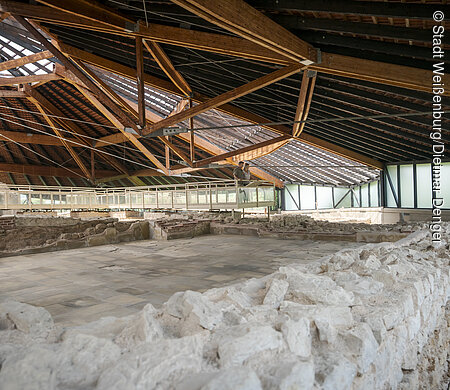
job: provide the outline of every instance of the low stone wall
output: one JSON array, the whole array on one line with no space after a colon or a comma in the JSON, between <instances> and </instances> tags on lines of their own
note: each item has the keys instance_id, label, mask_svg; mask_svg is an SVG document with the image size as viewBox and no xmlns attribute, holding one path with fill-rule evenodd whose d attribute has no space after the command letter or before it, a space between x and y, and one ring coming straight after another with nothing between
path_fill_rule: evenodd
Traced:
<instances>
[{"instance_id":1,"label":"low stone wall","mask_svg":"<svg viewBox=\"0 0 450 390\"><path fill-rule=\"evenodd\" d=\"M212 222L210 230L212 234L221 234L242 235L281 239L298 240L338 241L359 242L375 243L384 242L394 242L406 237L410 233L405 233L393 231L383 231L339 232L319 232L295 231L291 232L287 231L267 230L263 227L255 225L235 224L228 224Z\"/></svg>"},{"instance_id":2,"label":"low stone wall","mask_svg":"<svg viewBox=\"0 0 450 390\"><path fill-rule=\"evenodd\" d=\"M210 234L210 221L206 220L197 220L175 219L170 219L168 220L157 220L149 221L150 231L150 237L159 240L170 240L182 238L191 238L207 234Z\"/></svg>"},{"instance_id":3,"label":"low stone wall","mask_svg":"<svg viewBox=\"0 0 450 390\"><path fill-rule=\"evenodd\" d=\"M115 218L110 218L83 220L72 218L30 217L14 217L0 217L0 227L3 220L4 227L0 229L0 257L25 254L47 252L123 242L145 239L149 238L149 227L147 221L119 221Z\"/></svg>"},{"instance_id":4,"label":"low stone wall","mask_svg":"<svg viewBox=\"0 0 450 390\"><path fill-rule=\"evenodd\" d=\"M354 249L347 249L308 264L293 264L265 277L207 291L203 293L188 291L176 293L158 310L149 304L138 314L122 318L109 317L81 326L64 329L55 327L48 312L43 309L13 302L0 303L0 379L3 390L28 389L98 389L103 390L144 389L209 390L266 389L382 390L445 389L448 366L449 340L450 251L449 247L450 225L443 224L443 240L440 245L432 246L429 231L418 231L395 243L370 244Z\"/></svg>"},{"instance_id":5,"label":"low stone wall","mask_svg":"<svg viewBox=\"0 0 450 390\"><path fill-rule=\"evenodd\" d=\"M0 231L2 230L6 231L7 230L15 229L16 225L15 221L15 217L13 216L5 215L7 216L0 216Z\"/></svg>"},{"instance_id":6,"label":"low stone wall","mask_svg":"<svg viewBox=\"0 0 450 390\"><path fill-rule=\"evenodd\" d=\"M327 209L317 210L289 211L283 213L283 215L297 215L295 214L307 215L317 220L336 222L357 222L377 224L395 224L401 221L411 223L431 221L432 213L430 209L422 209L388 208L379 207L373 208L361 208L356 207L352 208ZM442 221L450 221L450 210L442 210Z\"/></svg>"}]
</instances>

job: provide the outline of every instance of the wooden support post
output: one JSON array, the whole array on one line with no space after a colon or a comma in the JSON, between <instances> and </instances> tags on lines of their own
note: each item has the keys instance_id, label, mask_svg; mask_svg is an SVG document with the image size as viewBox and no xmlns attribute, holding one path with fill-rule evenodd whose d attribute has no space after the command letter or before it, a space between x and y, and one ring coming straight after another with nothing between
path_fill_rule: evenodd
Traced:
<instances>
[{"instance_id":1,"label":"wooden support post","mask_svg":"<svg viewBox=\"0 0 450 390\"><path fill-rule=\"evenodd\" d=\"M165 164L167 169L170 169L170 149L166 144L165 146ZM166 136L163 138L169 142L169 136Z\"/></svg>"},{"instance_id":2,"label":"wooden support post","mask_svg":"<svg viewBox=\"0 0 450 390\"><path fill-rule=\"evenodd\" d=\"M143 41L141 37L136 37L136 72L137 78L138 100L138 106L139 124L142 130L146 126L145 114L145 94L144 81L143 74L144 76L143 55Z\"/></svg>"},{"instance_id":3,"label":"wooden support post","mask_svg":"<svg viewBox=\"0 0 450 390\"><path fill-rule=\"evenodd\" d=\"M194 117L190 117L189 119L190 139L190 158L193 163L195 160L195 142L194 125ZM189 108L192 108L193 105L192 100L193 99L189 98Z\"/></svg>"},{"instance_id":4,"label":"wooden support post","mask_svg":"<svg viewBox=\"0 0 450 390\"><path fill-rule=\"evenodd\" d=\"M297 108L294 120L297 122L293 126L293 131L292 133L294 137L299 137L303 130L305 125L305 122L308 116L313 94L317 72L313 71L305 70L303 76L299 96Z\"/></svg>"},{"instance_id":5,"label":"wooden support post","mask_svg":"<svg viewBox=\"0 0 450 390\"><path fill-rule=\"evenodd\" d=\"M94 183L95 181L95 166L94 153L94 149L92 149L90 150L91 168L91 178Z\"/></svg>"}]
</instances>

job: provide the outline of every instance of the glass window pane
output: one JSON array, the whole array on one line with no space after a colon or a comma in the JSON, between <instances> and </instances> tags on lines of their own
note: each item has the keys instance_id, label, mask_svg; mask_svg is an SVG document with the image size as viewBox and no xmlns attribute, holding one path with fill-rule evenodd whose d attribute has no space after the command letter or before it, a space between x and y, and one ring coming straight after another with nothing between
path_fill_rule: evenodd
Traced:
<instances>
[{"instance_id":1,"label":"glass window pane","mask_svg":"<svg viewBox=\"0 0 450 390\"><path fill-rule=\"evenodd\" d=\"M333 208L332 197L332 188L330 187L316 187L317 193L318 208L320 209Z\"/></svg>"},{"instance_id":2,"label":"glass window pane","mask_svg":"<svg viewBox=\"0 0 450 390\"><path fill-rule=\"evenodd\" d=\"M354 188L352 193L353 197L353 201L354 201L353 207L361 207L361 203L359 189L361 187L357 187L355 188Z\"/></svg>"},{"instance_id":3,"label":"glass window pane","mask_svg":"<svg viewBox=\"0 0 450 390\"><path fill-rule=\"evenodd\" d=\"M285 194L285 204L286 210L298 210L299 201L298 196L298 185L294 184L288 184L286 185Z\"/></svg>"},{"instance_id":4,"label":"glass window pane","mask_svg":"<svg viewBox=\"0 0 450 390\"><path fill-rule=\"evenodd\" d=\"M361 206L364 207L369 207L369 184L365 184L361 186Z\"/></svg>"},{"instance_id":5,"label":"glass window pane","mask_svg":"<svg viewBox=\"0 0 450 390\"><path fill-rule=\"evenodd\" d=\"M413 165L401 165L400 168L400 192L401 196L400 199L401 203L401 207L407 207L414 208L414 194L413 171Z\"/></svg>"},{"instance_id":6,"label":"glass window pane","mask_svg":"<svg viewBox=\"0 0 450 390\"><path fill-rule=\"evenodd\" d=\"M350 195L349 190L348 188L335 188L335 203L337 206L337 208L347 208L351 207L351 199ZM345 197L344 198L344 199L341 198Z\"/></svg>"},{"instance_id":7,"label":"glass window pane","mask_svg":"<svg viewBox=\"0 0 450 390\"><path fill-rule=\"evenodd\" d=\"M386 181L387 203L387 207L397 207L397 206L394 195L393 195L390 183L388 178L386 174ZM388 166L387 169L388 172L392 183L392 185L396 194L398 193L397 182L397 166Z\"/></svg>"},{"instance_id":8,"label":"glass window pane","mask_svg":"<svg viewBox=\"0 0 450 390\"><path fill-rule=\"evenodd\" d=\"M379 196L378 189L379 181L374 182L370 183L370 207L377 207L381 204L379 204L379 199L378 194Z\"/></svg>"},{"instance_id":9,"label":"glass window pane","mask_svg":"<svg viewBox=\"0 0 450 390\"><path fill-rule=\"evenodd\" d=\"M430 164L417 164L416 168L417 186L417 208L431 208L431 199L432 195L431 180L431 169Z\"/></svg>"},{"instance_id":10,"label":"glass window pane","mask_svg":"<svg viewBox=\"0 0 450 390\"><path fill-rule=\"evenodd\" d=\"M300 194L301 208L302 210L309 209L315 209L315 202L314 187L312 186L301 185L300 188Z\"/></svg>"}]
</instances>

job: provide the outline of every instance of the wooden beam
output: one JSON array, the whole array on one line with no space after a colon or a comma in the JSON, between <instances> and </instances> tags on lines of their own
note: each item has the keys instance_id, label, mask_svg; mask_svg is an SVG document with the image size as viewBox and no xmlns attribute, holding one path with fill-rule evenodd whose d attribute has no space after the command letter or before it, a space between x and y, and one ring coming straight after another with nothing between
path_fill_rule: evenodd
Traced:
<instances>
[{"instance_id":1,"label":"wooden beam","mask_svg":"<svg viewBox=\"0 0 450 390\"><path fill-rule=\"evenodd\" d=\"M62 142L56 137L46 135L38 134L34 134L23 132L7 131L0 128L0 140L2 140L2 136L6 140L10 139L15 142L31 144L45 145L52 146L63 146ZM77 142L74 138L68 141L74 147L78 146L74 144L70 141Z\"/></svg>"},{"instance_id":2,"label":"wooden beam","mask_svg":"<svg viewBox=\"0 0 450 390\"><path fill-rule=\"evenodd\" d=\"M90 173L88 169L83 162L79 156L72 147L67 141L65 141L64 137L59 130L51 118L47 114L47 113L40 105L38 101L33 98L34 97L29 96L28 99L36 106L38 110L42 113L45 120L50 126L54 132L59 138L64 146L72 157L75 162L81 170L83 172L84 176L93 181L93 178Z\"/></svg>"},{"instance_id":3,"label":"wooden beam","mask_svg":"<svg viewBox=\"0 0 450 390\"><path fill-rule=\"evenodd\" d=\"M136 133L136 135L129 132L125 125L119 120L114 115L109 108L108 108L101 102L89 91L85 88L80 87L82 86L77 86L78 90L105 116L126 138L126 139L134 144L137 148L140 151L156 166L164 172L164 173L169 174L169 172L161 162L139 141L139 134Z\"/></svg>"},{"instance_id":4,"label":"wooden beam","mask_svg":"<svg viewBox=\"0 0 450 390\"><path fill-rule=\"evenodd\" d=\"M190 117L189 120L190 138L189 142L190 148L190 157L191 161L195 161L195 142L194 123L194 117ZM191 108L193 107L193 103L191 98L189 98L189 108Z\"/></svg>"},{"instance_id":5,"label":"wooden beam","mask_svg":"<svg viewBox=\"0 0 450 390\"><path fill-rule=\"evenodd\" d=\"M111 181L124 179L132 177L141 176L160 176L165 175L157 170L153 170L148 168L147 169L137 170L139 171L134 171L128 175L122 174L124 175L118 175L106 177L102 177L102 178L96 180L97 183L99 183Z\"/></svg>"},{"instance_id":6,"label":"wooden beam","mask_svg":"<svg viewBox=\"0 0 450 390\"><path fill-rule=\"evenodd\" d=\"M22 91L14 90L0 90L0 97L11 98L26 98L26 94Z\"/></svg>"},{"instance_id":7,"label":"wooden beam","mask_svg":"<svg viewBox=\"0 0 450 390\"><path fill-rule=\"evenodd\" d=\"M89 147L93 147L83 136L87 135L83 129L73 122L69 121L65 121L60 118L66 116L56 107L42 95L37 91L28 87L25 87L25 92L27 96L31 96L40 106L44 108L50 113L55 116L55 122L59 123L61 127L65 128L73 134L75 134L75 138L77 145L72 146L83 147L81 146ZM118 161L113 157L106 154L98 150L97 152L100 158L116 169L120 172L124 173L128 173L128 170ZM64 138L69 138L65 136Z\"/></svg>"},{"instance_id":8,"label":"wooden beam","mask_svg":"<svg viewBox=\"0 0 450 390\"><path fill-rule=\"evenodd\" d=\"M170 59L158 43L151 41L143 41L146 48L164 72L174 84L178 87L182 94L186 96L191 96L192 90L189 85L184 78L175 68Z\"/></svg>"},{"instance_id":9,"label":"wooden beam","mask_svg":"<svg viewBox=\"0 0 450 390\"><path fill-rule=\"evenodd\" d=\"M252 160L272 153L283 146L290 142L291 138L287 138L286 140L277 142L269 145L263 146L259 148L241 153L237 154L232 158L234 162L244 161L248 160Z\"/></svg>"},{"instance_id":10,"label":"wooden beam","mask_svg":"<svg viewBox=\"0 0 450 390\"><path fill-rule=\"evenodd\" d=\"M47 50L34 54L33 54L16 59L11 60L2 62L0 62L0 71L2 71L16 68L22 66L26 64L33 63L44 59L48 59L53 57L52 53Z\"/></svg>"},{"instance_id":11,"label":"wooden beam","mask_svg":"<svg viewBox=\"0 0 450 390\"><path fill-rule=\"evenodd\" d=\"M120 105L122 109L132 116L137 119L139 118L138 109L138 105L128 99L124 98L120 96L107 84L91 69L87 66L80 60L73 58L69 56L76 64L98 84L103 90L106 93L119 105ZM65 68L60 67L59 69L57 66L56 72L60 72L65 77L69 76L68 75ZM71 83L77 82L75 80L71 80ZM153 115L152 119L156 118ZM157 118L160 120L160 117ZM148 111L147 114L148 117Z\"/></svg>"},{"instance_id":12,"label":"wooden beam","mask_svg":"<svg viewBox=\"0 0 450 390\"><path fill-rule=\"evenodd\" d=\"M4 163L0 163L0 171L3 172L16 173L29 175L34 176L52 176L67 177L76 178L84 176L84 173L78 168L68 168L48 166L32 165L22 164ZM97 170L97 177L105 177L114 175L116 173L114 171L102 170Z\"/></svg>"},{"instance_id":13,"label":"wooden beam","mask_svg":"<svg viewBox=\"0 0 450 390\"><path fill-rule=\"evenodd\" d=\"M39 20L61 25L69 25L77 27L132 37L138 36L161 43L165 43L245 58L287 65L293 61L270 50L259 46L245 39L227 36L222 34L208 33L169 26L151 24L148 28L141 24L128 19L114 28L102 22L90 20L76 15L42 6L37 6L11 1L0 0L0 11L9 12ZM430 88L424 80L430 80L433 76L432 72L404 66L360 59L352 57L326 53L322 53L322 65L315 64L314 69L320 72L335 74L352 78L400 86L411 89L417 89L429 92ZM409 77L405 77L405 70L411 70ZM130 29L133 24L139 31L134 33L134 28ZM364 66L359 70L358 60ZM384 75L384 70L388 70L388 75ZM97 14L99 19L105 16ZM374 74L373 69L375 65L377 69Z\"/></svg>"},{"instance_id":14,"label":"wooden beam","mask_svg":"<svg viewBox=\"0 0 450 390\"><path fill-rule=\"evenodd\" d=\"M1 22L9 17L10 17L10 13L4 12L0 12L0 22Z\"/></svg>"},{"instance_id":15,"label":"wooden beam","mask_svg":"<svg viewBox=\"0 0 450 390\"><path fill-rule=\"evenodd\" d=\"M432 19L433 12L436 10L434 4L406 3L394 3L387 5L379 2L369 1L348 2L337 0L274 0L270 1L264 0L253 0L249 2L256 7L279 12L321 12L363 16L370 17L386 17L405 19L403 18L414 19ZM449 7L441 3L441 7Z\"/></svg>"},{"instance_id":16,"label":"wooden beam","mask_svg":"<svg viewBox=\"0 0 450 390\"><path fill-rule=\"evenodd\" d=\"M145 127L146 123L145 116L145 92L143 74L144 74L143 53L143 41L141 37L137 37L135 41L136 49L136 77L137 81L138 101L138 110L137 110L139 118L139 124L141 129Z\"/></svg>"},{"instance_id":17,"label":"wooden beam","mask_svg":"<svg viewBox=\"0 0 450 390\"><path fill-rule=\"evenodd\" d=\"M95 82L78 67L78 65L69 59L55 46L44 37L32 24L22 17L14 14L15 19L39 42L48 50L71 72L88 88L93 92L105 103L114 110L115 115L117 115L125 125L137 131L138 129L135 122L115 103L113 99L108 96Z\"/></svg>"},{"instance_id":18,"label":"wooden beam","mask_svg":"<svg viewBox=\"0 0 450 390\"><path fill-rule=\"evenodd\" d=\"M149 134L164 127L172 126L189 118L200 114L204 112L217 107L269 85L285 78L300 71L303 68L299 65L290 65L290 66L277 70L267 75L263 76L244 85L233 89L218 96L210 99L189 109L167 118L150 126L143 134Z\"/></svg>"},{"instance_id":19,"label":"wooden beam","mask_svg":"<svg viewBox=\"0 0 450 390\"><path fill-rule=\"evenodd\" d=\"M313 94L317 73L314 71L305 70L303 78L299 98L297 109L294 121L302 121L293 124L293 136L298 137L302 132L305 126L305 122L308 116Z\"/></svg>"},{"instance_id":20,"label":"wooden beam","mask_svg":"<svg viewBox=\"0 0 450 390\"><path fill-rule=\"evenodd\" d=\"M358 79L416 90L424 91L430 93L432 92L432 86L430 82L432 75L431 71L406 66L386 64L374 61L323 52L321 64L316 64L310 67L310 69L323 73ZM442 78L442 83L450 85L450 75L446 74ZM450 90L447 89L444 94L450 97Z\"/></svg>"},{"instance_id":21,"label":"wooden beam","mask_svg":"<svg viewBox=\"0 0 450 390\"><path fill-rule=\"evenodd\" d=\"M308 69L317 71L320 73L333 74L350 78L370 81L390 85L398 86L409 89L425 91L429 93L432 89L426 80L431 80L433 75L432 71L374 61L367 60L335 54L331 54L322 52L322 63L319 65L311 65ZM115 62L70 46L65 44L60 43L60 47L62 51L91 64L129 78L135 78L134 69ZM146 84L170 93L178 93L173 84L161 79L145 74L144 79ZM449 74L444 74L443 79L447 81L445 84L450 85ZM194 101L198 101L201 94L194 93L193 97ZM446 90L448 96L450 92Z\"/></svg>"},{"instance_id":22,"label":"wooden beam","mask_svg":"<svg viewBox=\"0 0 450 390\"><path fill-rule=\"evenodd\" d=\"M44 82L52 81L61 79L61 76L53 73L48 73L50 74L34 75L14 77L0 77L0 86L7 86L23 84L31 83Z\"/></svg>"},{"instance_id":23,"label":"wooden beam","mask_svg":"<svg viewBox=\"0 0 450 390\"><path fill-rule=\"evenodd\" d=\"M163 143L177 155L184 161L188 163L191 167L193 165L191 160L181 151L181 149L176 146L171 142L169 141L168 137L158 137Z\"/></svg>"},{"instance_id":24,"label":"wooden beam","mask_svg":"<svg viewBox=\"0 0 450 390\"><path fill-rule=\"evenodd\" d=\"M285 65L293 62L288 58L240 37L234 37L226 35L186 29L182 28L151 23L148 27L142 23L120 16L113 20L112 15L99 10L98 5L91 4L91 10L85 7L81 9L75 1L70 4L67 0L63 3L56 1L52 4L46 3L54 9L44 6L38 6L12 1L0 0L0 11L9 11L17 15L48 23L110 33L111 34L127 36L132 38L139 36L152 41L185 47L255 60ZM115 16L119 15L114 11Z\"/></svg>"},{"instance_id":25,"label":"wooden beam","mask_svg":"<svg viewBox=\"0 0 450 390\"><path fill-rule=\"evenodd\" d=\"M94 149L91 149L90 152L90 159L91 173L91 177L94 182L95 182L95 160Z\"/></svg>"},{"instance_id":26,"label":"wooden beam","mask_svg":"<svg viewBox=\"0 0 450 390\"><path fill-rule=\"evenodd\" d=\"M244 153L265 147L266 146L275 144L289 139L289 136L282 136L260 142L246 147L240 148L236 150L224 153L211 157L206 158L196 162L193 166L197 168L218 161L222 161L228 158Z\"/></svg>"},{"instance_id":27,"label":"wooden beam","mask_svg":"<svg viewBox=\"0 0 450 390\"><path fill-rule=\"evenodd\" d=\"M317 61L317 54L315 49L308 43L302 40L252 7L242 0L230 0L218 3L216 0L171 0L176 4L201 17L208 21L221 27L231 32L289 58L294 61L304 61L305 66Z\"/></svg>"},{"instance_id":28,"label":"wooden beam","mask_svg":"<svg viewBox=\"0 0 450 390\"><path fill-rule=\"evenodd\" d=\"M59 45L64 52L70 52L71 55L98 67L131 79L135 79L135 70L131 68L78 49L60 43ZM305 142L311 145L334 153L350 159L379 169L383 169L383 163L367 156L352 151L341 147L325 141L317 137L302 133L297 139L302 142L305 137ZM256 114L252 113L230 104L225 104L216 108L222 112L250 123L261 124L271 122L268 119ZM176 89L173 84L161 79L146 74L144 77L145 83L150 86L164 91L177 94ZM282 135L292 135L292 130L285 126L281 125L261 125L261 127ZM123 134L114 134L100 139L109 142L120 143L125 141ZM196 137L195 146L203 150L214 150L214 145L209 143L205 147L205 141L199 137ZM194 91L192 100L200 103L208 101L210 98ZM187 134L179 134L178 137L182 138L189 142L189 135ZM216 152L211 154L219 154L225 152L219 148ZM150 115L147 109L147 117Z\"/></svg>"},{"instance_id":29,"label":"wooden beam","mask_svg":"<svg viewBox=\"0 0 450 390\"><path fill-rule=\"evenodd\" d=\"M304 109L309 82L308 71L304 69L302 79L296 111L294 118L294 121L300 121L302 117ZM300 127L300 123L294 123L292 133L294 137L298 131Z\"/></svg>"},{"instance_id":30,"label":"wooden beam","mask_svg":"<svg viewBox=\"0 0 450 390\"><path fill-rule=\"evenodd\" d=\"M124 105L127 109L132 115L137 116L137 113L131 105L138 106L127 99L120 97L97 76L80 61L76 61L79 66L87 73L94 76L96 81L106 90L107 90L111 98L118 102L120 104ZM186 162L192 167L192 161L177 147L163 137L158 137L166 146L179 156L182 160ZM60 71L67 77L72 81L77 81L75 77L71 77L70 73L66 71L61 69ZM176 113L178 110L182 110L187 103L182 100L175 110ZM104 142L101 146L107 146ZM158 116L158 120L162 119ZM152 117L156 116L154 113ZM130 139L126 138L124 141ZM139 136L141 135L139 132ZM145 114L144 117L145 120Z\"/></svg>"}]
</instances>

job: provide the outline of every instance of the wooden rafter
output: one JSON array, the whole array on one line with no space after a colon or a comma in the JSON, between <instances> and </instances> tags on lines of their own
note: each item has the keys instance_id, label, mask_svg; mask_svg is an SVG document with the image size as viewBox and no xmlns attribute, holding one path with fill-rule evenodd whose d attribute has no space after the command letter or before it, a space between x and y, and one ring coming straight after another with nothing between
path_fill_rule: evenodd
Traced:
<instances>
[{"instance_id":1,"label":"wooden rafter","mask_svg":"<svg viewBox=\"0 0 450 390\"><path fill-rule=\"evenodd\" d=\"M246 147L240 148L236 150L224 153L198 161L193 165L197 168L202 166L207 165L213 162L226 160L228 158L261 148L288 140L291 137L287 136L281 136L275 138L257 143Z\"/></svg>"},{"instance_id":2,"label":"wooden rafter","mask_svg":"<svg viewBox=\"0 0 450 390\"><path fill-rule=\"evenodd\" d=\"M90 90L96 94L101 100L103 102L112 108L114 112L126 126L130 127L136 131L138 130L137 126L133 119L115 103L113 99L108 96L97 84L78 67L78 65L69 59L55 46L42 35L32 24L22 17L14 14L15 19L39 42L57 58L62 64L64 66Z\"/></svg>"},{"instance_id":3,"label":"wooden rafter","mask_svg":"<svg viewBox=\"0 0 450 390\"><path fill-rule=\"evenodd\" d=\"M132 143L141 152L157 167L163 171L164 173L169 174L169 172L163 164L139 141L139 135L136 131L135 134L131 133L129 129L114 115L111 109L107 107L91 92L86 88L81 87L80 85L76 85L77 89L118 129L126 139Z\"/></svg>"},{"instance_id":4,"label":"wooden rafter","mask_svg":"<svg viewBox=\"0 0 450 390\"><path fill-rule=\"evenodd\" d=\"M183 95L190 96L192 92L192 90L189 85L184 78L175 68L170 59L158 43L151 41L143 41L146 48L158 64L160 67L173 83L175 85L179 88Z\"/></svg>"},{"instance_id":5,"label":"wooden rafter","mask_svg":"<svg viewBox=\"0 0 450 390\"><path fill-rule=\"evenodd\" d=\"M125 98L123 98L118 95L91 70L78 60L73 60L79 67L93 78L109 95L113 99L135 117L139 116L135 109L139 109L138 105ZM193 164L190 159L178 148L166 139L163 137L158 137L165 145L168 148L178 155L181 159L191 165ZM77 84L81 84L83 91L87 88L69 72L62 68L59 68L59 72L69 79L67 81ZM150 113L149 118L160 120L162 119L144 108L144 120L147 113ZM186 102L182 100L175 110L180 110L180 111L184 109ZM102 146L106 146L106 144L102 144ZM130 140L127 137L126 140ZM140 132L137 134L141 135ZM146 120L145 124L147 124Z\"/></svg>"},{"instance_id":6,"label":"wooden rafter","mask_svg":"<svg viewBox=\"0 0 450 390\"><path fill-rule=\"evenodd\" d=\"M194 49L205 50L223 54L284 65L293 62L285 57L245 39L200 31L190 30L176 27L154 24L148 26L125 17L121 16L116 12L104 12L105 8L86 3L82 9L76 1L70 1L47 3L51 7L31 5L12 1L0 0L0 10L7 11L38 21L44 21L48 23L132 37L138 36L156 42L188 47Z\"/></svg>"},{"instance_id":7,"label":"wooden rafter","mask_svg":"<svg viewBox=\"0 0 450 390\"><path fill-rule=\"evenodd\" d=\"M210 99L189 109L167 118L150 126L144 133L149 134L164 127L172 126L189 118L200 114L204 112L223 105L231 101L248 94L273 83L274 83L300 71L303 67L299 65L290 65L290 66L277 70L267 75L265 75L242 86L235 88L216 97Z\"/></svg>"},{"instance_id":8,"label":"wooden rafter","mask_svg":"<svg viewBox=\"0 0 450 390\"><path fill-rule=\"evenodd\" d=\"M77 153L68 142L66 142L63 135L53 121L47 114L47 113L34 98L30 96L28 99L32 102L43 115L43 116L46 121L50 126L54 132L59 138L64 146L72 157L75 162L81 170L83 172L84 176L88 178L93 181L91 174L86 166Z\"/></svg>"},{"instance_id":9,"label":"wooden rafter","mask_svg":"<svg viewBox=\"0 0 450 390\"><path fill-rule=\"evenodd\" d=\"M50 74L32 75L27 76L9 77L0 77L0 86L8 86L24 84L33 83L39 83L57 80L59 80L62 78L60 76L54 73L48 73Z\"/></svg>"},{"instance_id":10,"label":"wooden rafter","mask_svg":"<svg viewBox=\"0 0 450 390\"><path fill-rule=\"evenodd\" d=\"M292 133L294 137L298 137L302 132L304 128L306 119L307 119L312 98L315 84L316 76L316 71L311 71L305 70L303 74L302 80L296 112L294 120L293 129Z\"/></svg>"},{"instance_id":11,"label":"wooden rafter","mask_svg":"<svg viewBox=\"0 0 450 390\"><path fill-rule=\"evenodd\" d=\"M362 59L336 54L324 53L322 55L322 60L321 64L313 64L310 69L323 73L330 74L378 83L397 86L409 89L424 91L430 93L432 88L429 80L432 80L432 71L405 66L387 64L376 61ZM447 74L441 78L444 84L450 83L450 76ZM450 90L446 90L445 95L450 96Z\"/></svg>"},{"instance_id":12,"label":"wooden rafter","mask_svg":"<svg viewBox=\"0 0 450 390\"><path fill-rule=\"evenodd\" d=\"M76 178L83 177L84 173L78 168L68 168L38 165L21 164L7 163L0 163L0 171L3 172L16 173L29 175L34 176L50 176L67 177ZM104 170L97 170L96 173L98 178L112 176L116 173L114 171Z\"/></svg>"},{"instance_id":13,"label":"wooden rafter","mask_svg":"<svg viewBox=\"0 0 450 390\"><path fill-rule=\"evenodd\" d=\"M77 142L77 145L71 145L71 141L67 141L67 136L64 137L71 147L92 147L88 141L83 136L87 135L78 125L72 122L62 120L64 114L41 94L34 89L27 87L24 88L26 94L35 100L42 107L55 117L54 121L60 124L60 126L66 129L76 136L73 142ZM128 170L115 158L97 150L96 152L100 158L120 172L124 173L128 173Z\"/></svg>"},{"instance_id":14,"label":"wooden rafter","mask_svg":"<svg viewBox=\"0 0 450 390\"><path fill-rule=\"evenodd\" d=\"M9 97L22 98L26 98L26 94L22 91L16 90L0 90L0 97L11 98Z\"/></svg>"},{"instance_id":15,"label":"wooden rafter","mask_svg":"<svg viewBox=\"0 0 450 390\"><path fill-rule=\"evenodd\" d=\"M26 133L24 132L8 131L1 129L0 132L0 140L2 140L2 135L5 140L9 139L15 142L31 144L43 145L54 146L63 146L61 140L56 137L48 136L50 135L34 134ZM68 141L73 148L79 146L74 143L78 141L72 138ZM65 136L66 140L69 138Z\"/></svg>"},{"instance_id":16,"label":"wooden rafter","mask_svg":"<svg viewBox=\"0 0 450 390\"><path fill-rule=\"evenodd\" d=\"M145 39L161 43L165 43L245 58L281 64L293 63L290 59L258 45L245 39L213 33L209 33L162 25L152 24L148 27L138 22L122 17L114 19L107 15L98 11L95 7L90 9L90 18L81 15L88 12L86 8L82 10L76 8L77 2L72 0L73 10L68 1L61 2L55 1L48 5L61 9L59 10L43 6L31 5L12 1L0 0L0 11L9 12L45 22L70 26L132 37L140 36ZM347 77L393 85L430 92L431 88L428 81L432 78L432 71L422 70L416 68L340 55L322 52L322 64L313 64L313 69L322 73L343 75ZM450 76L446 74L443 83L450 84ZM450 90L445 92L450 95ZM61 6L64 3L64 11ZM386 75L384 70L388 70Z\"/></svg>"},{"instance_id":17,"label":"wooden rafter","mask_svg":"<svg viewBox=\"0 0 450 390\"><path fill-rule=\"evenodd\" d=\"M136 78L137 82L138 102L138 110L139 124L141 129L145 127L146 123L145 116L145 88L143 76L144 72L143 47L143 41L141 37L136 37L135 43L136 47Z\"/></svg>"},{"instance_id":18,"label":"wooden rafter","mask_svg":"<svg viewBox=\"0 0 450 390\"><path fill-rule=\"evenodd\" d=\"M185 154L181 149L176 146L171 142L170 143L169 137L158 137L165 145L177 155L184 161L186 162L191 166L193 165L191 160Z\"/></svg>"},{"instance_id":19,"label":"wooden rafter","mask_svg":"<svg viewBox=\"0 0 450 390\"><path fill-rule=\"evenodd\" d=\"M130 115L138 120L138 105L128 100L123 98L114 92L112 88L107 85L97 74L88 67L81 61L75 58L69 56L77 65L97 83L99 87L115 101L121 108L121 109L126 111L128 115ZM56 68L56 72L67 78L68 74L65 68L60 66ZM76 80L71 80L72 83L76 82ZM83 88L85 86L82 84ZM147 115L148 117L148 110Z\"/></svg>"},{"instance_id":20,"label":"wooden rafter","mask_svg":"<svg viewBox=\"0 0 450 390\"><path fill-rule=\"evenodd\" d=\"M302 40L263 14L252 7L242 0L230 0L218 3L216 0L171 0L176 4L201 17L208 21L249 40L289 58L294 61L303 61L307 65L317 61L317 54L315 49L308 43Z\"/></svg>"},{"instance_id":21,"label":"wooden rafter","mask_svg":"<svg viewBox=\"0 0 450 390\"><path fill-rule=\"evenodd\" d=\"M41 52L22 57L17 59L13 59L8 61L0 62L0 71L12 69L22 66L26 64L33 63L44 59L48 59L53 57L52 53L47 50Z\"/></svg>"},{"instance_id":22,"label":"wooden rafter","mask_svg":"<svg viewBox=\"0 0 450 390\"><path fill-rule=\"evenodd\" d=\"M190 117L189 120L190 138L189 142L190 148L190 157L191 161L195 161L195 142L194 123L194 117ZM193 107L193 103L191 98L189 98L189 108L191 108Z\"/></svg>"},{"instance_id":23,"label":"wooden rafter","mask_svg":"<svg viewBox=\"0 0 450 390\"><path fill-rule=\"evenodd\" d=\"M252 160L266 155L272 153L283 146L290 142L291 138L286 138L286 139L278 142L260 147L256 149L247 151L237 154L232 158L234 162L244 161L248 160Z\"/></svg>"},{"instance_id":24,"label":"wooden rafter","mask_svg":"<svg viewBox=\"0 0 450 390\"><path fill-rule=\"evenodd\" d=\"M70 53L70 55L103 69L113 72L130 79L135 79L135 70L132 68L70 46L65 44L59 43L59 47L66 53ZM314 136L303 133L297 139L308 144L331 152L347 158L354 161L374 167L378 169L383 169L384 164L377 160L345 148L336 145ZM270 122L268 119L235 106L229 104L225 104L217 108L220 111L239 119L252 123L266 123ZM171 93L177 93L174 86L166 81L146 74L144 76L145 83L150 86ZM282 135L292 135L292 130L282 125L260 125L262 127ZM114 134L101 138L99 142L104 141L116 143L124 142L125 138L122 134ZM192 100L200 103L209 100L209 98L201 94L194 92ZM201 144L202 140L197 137L195 146L202 149ZM211 154L219 154L225 152L222 150ZM179 137L184 137L186 134L180 134ZM150 112L147 109L147 119ZM212 143L207 147L212 148Z\"/></svg>"}]
</instances>

